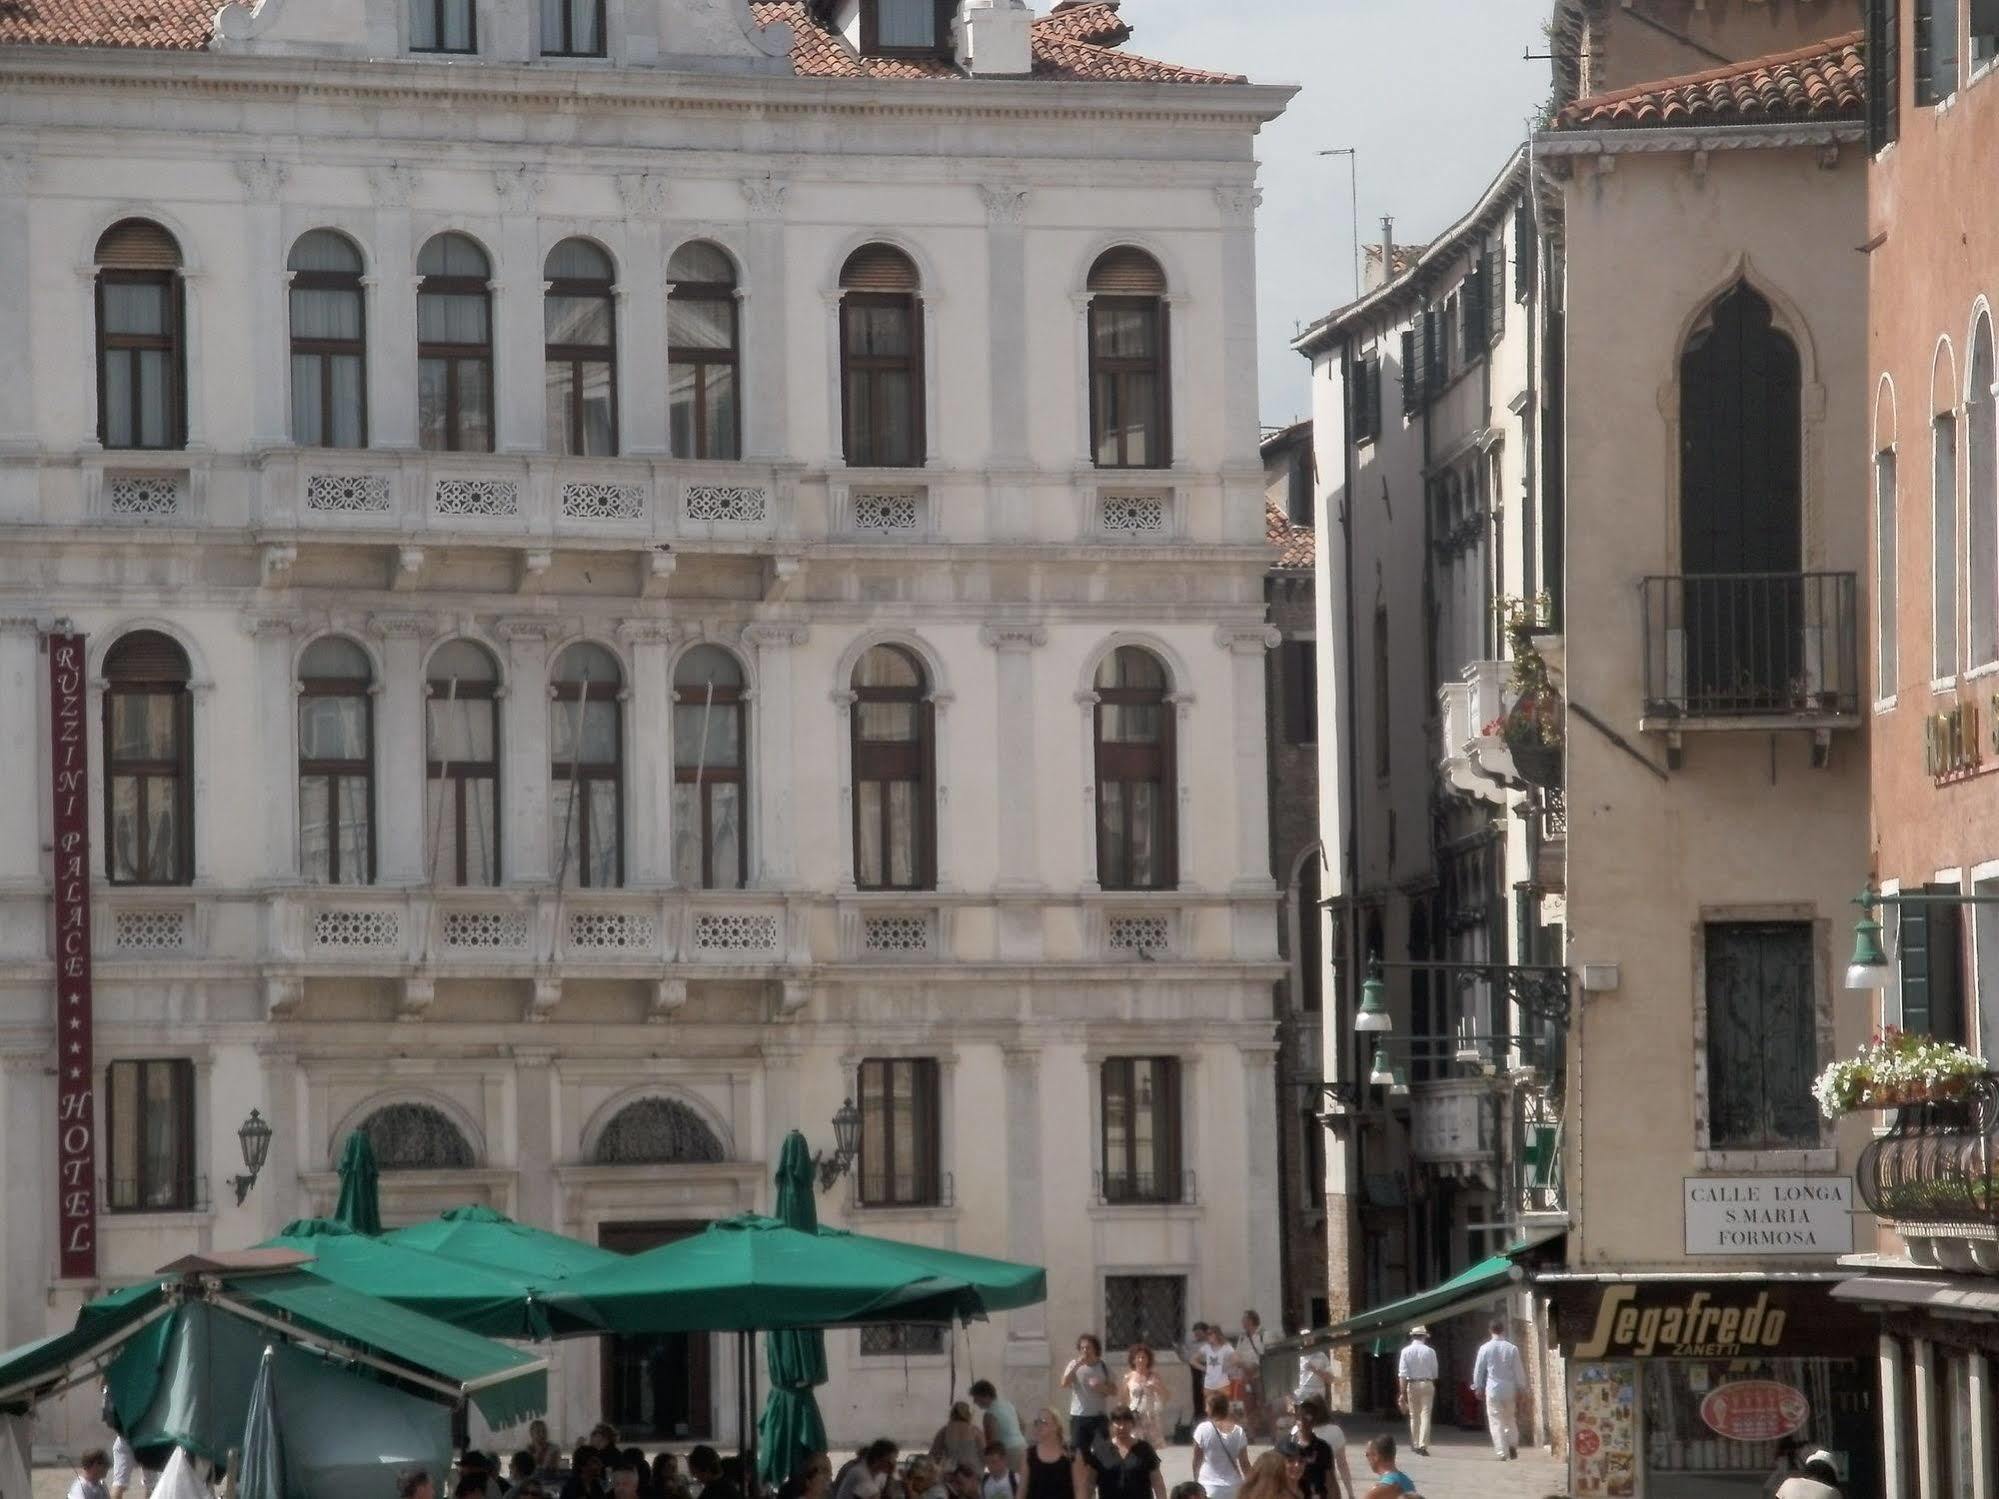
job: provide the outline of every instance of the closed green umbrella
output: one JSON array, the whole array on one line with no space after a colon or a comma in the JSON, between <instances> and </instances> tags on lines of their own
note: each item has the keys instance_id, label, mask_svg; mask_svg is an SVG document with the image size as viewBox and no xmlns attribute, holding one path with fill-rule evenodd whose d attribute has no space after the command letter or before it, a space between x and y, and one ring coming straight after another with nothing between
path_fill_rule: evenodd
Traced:
<instances>
[{"instance_id":1,"label":"closed green umbrella","mask_svg":"<svg viewBox=\"0 0 1999 1499\"><path fill-rule=\"evenodd\" d=\"M346 1223L332 1219L302 1219L286 1225L281 1233L257 1247L291 1249L313 1257L303 1272L343 1288L367 1294L471 1332L489 1337L531 1339L547 1336L547 1326L534 1290L534 1279L435 1255L356 1232Z\"/></svg>"},{"instance_id":2,"label":"closed green umbrella","mask_svg":"<svg viewBox=\"0 0 1999 1499\"><path fill-rule=\"evenodd\" d=\"M772 1331L766 1339L767 1364L772 1386L758 1429L758 1470L766 1484L778 1484L795 1472L809 1456L826 1450L826 1435L813 1388L828 1379L823 1334L816 1330L784 1329ZM776 1173L776 1218L794 1230L817 1234L818 1227L813 1192L813 1168L807 1143L800 1132L793 1131L785 1138Z\"/></svg>"},{"instance_id":3,"label":"closed green umbrella","mask_svg":"<svg viewBox=\"0 0 1999 1499\"><path fill-rule=\"evenodd\" d=\"M436 1218L383 1234L382 1242L502 1272L538 1283L557 1280L624 1259L620 1253L517 1222L482 1204L448 1208Z\"/></svg>"},{"instance_id":4,"label":"closed green umbrella","mask_svg":"<svg viewBox=\"0 0 1999 1499\"><path fill-rule=\"evenodd\" d=\"M266 1345L250 1394L237 1465L240 1476L237 1488L239 1499L287 1499L283 1468L283 1456L276 1414L273 1370L274 1349Z\"/></svg>"},{"instance_id":5,"label":"closed green umbrella","mask_svg":"<svg viewBox=\"0 0 1999 1499\"><path fill-rule=\"evenodd\" d=\"M334 1218L361 1234L378 1235L382 1232L379 1205L378 1172L370 1140L364 1132L356 1130L347 1136L338 1168L341 1185Z\"/></svg>"}]
</instances>

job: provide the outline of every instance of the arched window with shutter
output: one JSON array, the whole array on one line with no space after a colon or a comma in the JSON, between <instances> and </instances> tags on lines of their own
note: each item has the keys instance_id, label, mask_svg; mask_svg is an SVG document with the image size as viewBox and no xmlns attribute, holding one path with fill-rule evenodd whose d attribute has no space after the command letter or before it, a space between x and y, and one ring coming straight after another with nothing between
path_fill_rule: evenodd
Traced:
<instances>
[{"instance_id":1,"label":"arched window with shutter","mask_svg":"<svg viewBox=\"0 0 1999 1499\"><path fill-rule=\"evenodd\" d=\"M566 649L556 663L551 690L551 806L562 866L577 885L590 889L622 885L622 673L616 658L602 646L582 642Z\"/></svg>"},{"instance_id":2,"label":"arched window with shutter","mask_svg":"<svg viewBox=\"0 0 1999 1499\"><path fill-rule=\"evenodd\" d=\"M446 642L432 655L427 672L427 866L433 883L463 886L490 886L500 883L499 813L499 669L491 654L475 642L459 639Z\"/></svg>"},{"instance_id":3,"label":"arched window with shutter","mask_svg":"<svg viewBox=\"0 0 1999 1499\"><path fill-rule=\"evenodd\" d=\"M739 327L736 271L730 258L714 244L696 241L678 248L669 261L668 340L670 442L675 457L733 460L741 456Z\"/></svg>"},{"instance_id":4,"label":"arched window with shutter","mask_svg":"<svg viewBox=\"0 0 1999 1499\"><path fill-rule=\"evenodd\" d=\"M703 645L686 652L674 672L674 738L673 845L676 883L688 888L737 889L745 884L748 871L745 826L746 707L743 670L735 658L720 647Z\"/></svg>"},{"instance_id":5,"label":"arched window with shutter","mask_svg":"<svg viewBox=\"0 0 1999 1499\"><path fill-rule=\"evenodd\" d=\"M922 465L925 450L921 311L918 271L907 255L890 245L872 244L853 252L841 271L841 362L843 401L843 451L847 464L857 467L913 467Z\"/></svg>"},{"instance_id":6,"label":"arched window with shutter","mask_svg":"<svg viewBox=\"0 0 1999 1499\"><path fill-rule=\"evenodd\" d=\"M103 233L95 249L96 277L98 436L103 447L113 449L175 449L186 443L184 308L181 249L169 231L146 219L127 219Z\"/></svg>"},{"instance_id":7,"label":"arched window with shutter","mask_svg":"<svg viewBox=\"0 0 1999 1499\"><path fill-rule=\"evenodd\" d=\"M294 442L302 446L356 448L367 446L363 264L359 250L343 234L317 229L300 237L288 258L291 355L292 430Z\"/></svg>"},{"instance_id":8,"label":"arched window with shutter","mask_svg":"<svg viewBox=\"0 0 1999 1499\"><path fill-rule=\"evenodd\" d=\"M435 451L492 451L493 424L490 262L484 250L466 235L445 232L430 239L420 253L418 263L419 436L422 448Z\"/></svg>"},{"instance_id":9,"label":"arched window with shutter","mask_svg":"<svg viewBox=\"0 0 1999 1499\"><path fill-rule=\"evenodd\" d=\"M925 670L910 651L898 646L881 644L869 650L857 664L852 679L851 738L855 883L861 889L928 889L934 879L934 717Z\"/></svg>"},{"instance_id":10,"label":"arched window with shutter","mask_svg":"<svg viewBox=\"0 0 1999 1499\"><path fill-rule=\"evenodd\" d=\"M351 640L329 636L314 642L304 653L299 664L298 737L301 877L311 883L355 885L373 882L376 843L372 836L372 667L366 652Z\"/></svg>"},{"instance_id":11,"label":"arched window with shutter","mask_svg":"<svg viewBox=\"0 0 1999 1499\"><path fill-rule=\"evenodd\" d=\"M1967 528L1966 605L1969 667L1974 670L1999 660L1999 424L1995 420L1995 370L1993 329L1989 314L1981 310L1973 327L1964 400Z\"/></svg>"},{"instance_id":12,"label":"arched window with shutter","mask_svg":"<svg viewBox=\"0 0 1999 1499\"><path fill-rule=\"evenodd\" d=\"M1113 650L1096 670L1094 706L1098 879L1103 889L1169 889L1178 881L1174 821L1174 738L1167 672L1156 656L1142 648L1127 646Z\"/></svg>"},{"instance_id":13,"label":"arched window with shutter","mask_svg":"<svg viewBox=\"0 0 1999 1499\"><path fill-rule=\"evenodd\" d=\"M1157 262L1142 250L1123 246L1103 253L1089 272L1088 334L1092 452L1098 467L1164 468L1171 463L1167 345L1166 280Z\"/></svg>"},{"instance_id":14,"label":"arched window with shutter","mask_svg":"<svg viewBox=\"0 0 1999 1499\"><path fill-rule=\"evenodd\" d=\"M552 450L574 456L610 456L617 452L616 330L613 264L603 249L583 239L570 238L555 246L545 262L545 371L547 442Z\"/></svg>"},{"instance_id":15,"label":"arched window with shutter","mask_svg":"<svg viewBox=\"0 0 1999 1499\"><path fill-rule=\"evenodd\" d=\"M114 884L172 885L192 882L192 722L189 663L179 644L160 632L139 630L119 638L105 658L103 713L106 813L107 878Z\"/></svg>"}]
</instances>

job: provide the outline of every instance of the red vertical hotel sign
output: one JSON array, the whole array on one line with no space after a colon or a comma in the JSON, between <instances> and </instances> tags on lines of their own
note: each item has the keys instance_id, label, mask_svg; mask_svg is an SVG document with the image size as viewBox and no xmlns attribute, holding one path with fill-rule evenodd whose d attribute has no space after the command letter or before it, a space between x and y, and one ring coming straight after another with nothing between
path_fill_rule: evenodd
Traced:
<instances>
[{"instance_id":1,"label":"red vertical hotel sign","mask_svg":"<svg viewBox=\"0 0 1999 1499\"><path fill-rule=\"evenodd\" d=\"M59 1272L63 1279L96 1278L96 1145L93 1083L88 788L87 677L84 637L78 633L48 636L52 738L51 764L54 849L54 920L57 994L57 1109Z\"/></svg>"}]
</instances>

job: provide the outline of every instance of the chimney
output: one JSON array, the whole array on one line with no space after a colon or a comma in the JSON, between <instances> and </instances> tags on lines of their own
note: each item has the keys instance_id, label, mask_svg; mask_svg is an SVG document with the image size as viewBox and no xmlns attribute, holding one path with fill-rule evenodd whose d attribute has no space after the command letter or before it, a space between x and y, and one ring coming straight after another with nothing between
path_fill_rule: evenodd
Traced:
<instances>
[{"instance_id":1,"label":"chimney","mask_svg":"<svg viewBox=\"0 0 1999 1499\"><path fill-rule=\"evenodd\" d=\"M1381 220L1382 234L1382 268L1384 280L1394 279L1394 252L1393 219L1389 216L1383 216Z\"/></svg>"},{"instance_id":2,"label":"chimney","mask_svg":"<svg viewBox=\"0 0 1999 1499\"><path fill-rule=\"evenodd\" d=\"M963 61L971 75L983 77L1019 77L1028 75L1032 68L1030 37L1031 10L1020 0L969 0L961 14Z\"/></svg>"}]
</instances>

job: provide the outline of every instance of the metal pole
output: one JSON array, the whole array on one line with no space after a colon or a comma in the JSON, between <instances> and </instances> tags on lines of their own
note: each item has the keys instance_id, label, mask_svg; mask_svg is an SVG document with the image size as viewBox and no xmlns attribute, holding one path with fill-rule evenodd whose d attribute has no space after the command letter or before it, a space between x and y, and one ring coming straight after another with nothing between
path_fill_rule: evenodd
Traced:
<instances>
[{"instance_id":1,"label":"metal pole","mask_svg":"<svg viewBox=\"0 0 1999 1499\"><path fill-rule=\"evenodd\" d=\"M1350 172L1350 218L1354 279L1353 298L1357 301L1361 295L1362 281L1362 265L1358 227L1357 184L1357 148L1329 148L1319 152L1319 156L1343 156L1348 160ZM1391 272L1392 268L1384 266L1384 280Z\"/></svg>"}]
</instances>

